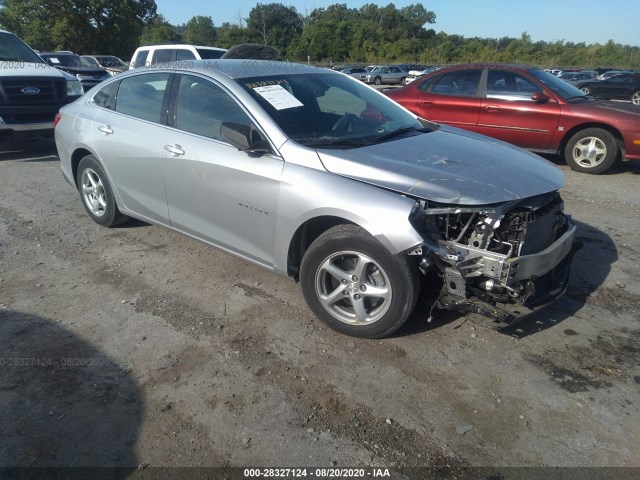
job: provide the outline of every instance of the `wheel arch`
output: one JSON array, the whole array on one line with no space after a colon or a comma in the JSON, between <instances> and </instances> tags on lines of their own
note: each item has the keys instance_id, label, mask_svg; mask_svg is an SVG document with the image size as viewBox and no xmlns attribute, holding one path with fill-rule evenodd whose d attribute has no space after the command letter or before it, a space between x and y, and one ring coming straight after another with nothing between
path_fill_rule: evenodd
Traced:
<instances>
[{"instance_id":1,"label":"wheel arch","mask_svg":"<svg viewBox=\"0 0 640 480\"><path fill-rule=\"evenodd\" d=\"M562 139L559 144L557 154L562 156L567 144L573 135L582 130L590 128L600 128L609 132L614 138L619 149L619 153L624 151L625 146L623 137L620 131L608 124L599 122L588 122L576 125L564 133Z\"/></svg>"},{"instance_id":2,"label":"wheel arch","mask_svg":"<svg viewBox=\"0 0 640 480\"><path fill-rule=\"evenodd\" d=\"M85 148L81 147L76 149L72 154L71 159L71 168L73 177L74 185L77 185L77 174L80 161L85 157L89 155L94 155L92 152Z\"/></svg>"},{"instance_id":3,"label":"wheel arch","mask_svg":"<svg viewBox=\"0 0 640 480\"><path fill-rule=\"evenodd\" d=\"M287 274L298 282L299 276L299 271L302 260L306 251L313 241L329 229L339 225L347 224L356 225L353 221L347 219L339 216L331 215L323 215L308 219L298 227L290 240L287 257Z\"/></svg>"}]
</instances>

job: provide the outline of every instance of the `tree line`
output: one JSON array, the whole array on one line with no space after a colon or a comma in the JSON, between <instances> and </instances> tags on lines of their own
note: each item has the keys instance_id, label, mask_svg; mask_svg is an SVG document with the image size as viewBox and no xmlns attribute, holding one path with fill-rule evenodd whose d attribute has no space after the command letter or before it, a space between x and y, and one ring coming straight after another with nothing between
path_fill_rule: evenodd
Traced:
<instances>
[{"instance_id":1,"label":"tree line","mask_svg":"<svg viewBox=\"0 0 640 480\"><path fill-rule=\"evenodd\" d=\"M337 63L409 63L433 65L463 62L493 62L526 63L544 67L561 66L640 68L640 47L620 44L610 40L603 45L557 41L534 41L526 31L518 38L471 38L439 32L429 27L436 22L436 14L419 3L400 8L392 4L381 6L367 4L359 8L350 8L345 4L336 4L302 13L294 7L276 3L258 3L244 19L239 13L237 22L224 22L217 26L211 16L198 15L181 25L175 25L159 14L154 0L0 0L0 26L18 35L34 48L41 50L68 50L85 54L116 54L127 60L139 45L178 42L228 48L236 44L250 42L268 44L278 49L282 59L322 64Z\"/></svg>"}]
</instances>

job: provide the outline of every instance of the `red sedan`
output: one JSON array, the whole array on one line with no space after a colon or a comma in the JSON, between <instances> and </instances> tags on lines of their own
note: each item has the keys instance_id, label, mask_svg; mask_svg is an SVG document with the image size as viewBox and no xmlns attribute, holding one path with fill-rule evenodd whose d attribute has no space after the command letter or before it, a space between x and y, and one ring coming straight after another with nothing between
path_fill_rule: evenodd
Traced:
<instances>
[{"instance_id":1,"label":"red sedan","mask_svg":"<svg viewBox=\"0 0 640 480\"><path fill-rule=\"evenodd\" d=\"M401 88L384 91L387 95L416 114L431 121L444 123L499 139L533 151L563 155L570 167L576 171L595 174L604 172L618 159L640 159L640 106L601 100L588 95L554 76L534 67L506 65L460 65L440 69Z\"/></svg>"}]
</instances>

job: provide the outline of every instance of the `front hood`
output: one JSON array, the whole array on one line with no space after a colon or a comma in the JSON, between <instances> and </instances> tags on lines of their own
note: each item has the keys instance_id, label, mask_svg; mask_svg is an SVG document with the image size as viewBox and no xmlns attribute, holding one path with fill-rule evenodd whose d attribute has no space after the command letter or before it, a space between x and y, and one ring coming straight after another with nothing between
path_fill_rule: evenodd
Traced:
<instances>
[{"instance_id":1,"label":"front hood","mask_svg":"<svg viewBox=\"0 0 640 480\"><path fill-rule=\"evenodd\" d=\"M2 77L16 76L23 77L27 76L38 77L47 77L68 78L65 73L45 63L13 62L5 62L7 65L2 65Z\"/></svg>"},{"instance_id":2,"label":"front hood","mask_svg":"<svg viewBox=\"0 0 640 480\"><path fill-rule=\"evenodd\" d=\"M318 149L318 154L324 166L329 172L409 195L441 203L468 205L494 204L542 194L562 188L565 178L558 168L543 158L503 142L448 126L442 126L439 130L366 147L348 150L336 150Z\"/></svg>"},{"instance_id":3,"label":"front hood","mask_svg":"<svg viewBox=\"0 0 640 480\"><path fill-rule=\"evenodd\" d=\"M604 113L609 118L616 118L634 122L640 122L640 108L632 103L616 102L608 100L597 100L590 103L567 103L563 108L571 109L572 111L584 113L588 115L597 115L601 117Z\"/></svg>"}]
</instances>

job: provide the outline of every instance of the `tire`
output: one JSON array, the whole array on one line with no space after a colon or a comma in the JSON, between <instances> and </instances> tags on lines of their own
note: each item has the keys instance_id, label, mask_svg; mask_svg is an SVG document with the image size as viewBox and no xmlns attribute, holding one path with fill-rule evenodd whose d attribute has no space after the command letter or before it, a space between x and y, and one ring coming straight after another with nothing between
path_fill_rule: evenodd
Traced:
<instances>
[{"instance_id":1,"label":"tire","mask_svg":"<svg viewBox=\"0 0 640 480\"><path fill-rule=\"evenodd\" d=\"M633 92L630 98L631 102L635 105L640 105L640 90Z\"/></svg>"},{"instance_id":2,"label":"tire","mask_svg":"<svg viewBox=\"0 0 640 480\"><path fill-rule=\"evenodd\" d=\"M586 86L582 86L581 88L580 86L580 90L584 92L585 94L590 95L592 92L590 88L591 87Z\"/></svg>"},{"instance_id":3,"label":"tire","mask_svg":"<svg viewBox=\"0 0 640 480\"><path fill-rule=\"evenodd\" d=\"M610 168L616 160L619 150L616 142L614 138L608 131L598 128L587 128L576 133L569 140L565 148L565 160L572 170L579 172L593 174L598 174L603 172Z\"/></svg>"},{"instance_id":4,"label":"tire","mask_svg":"<svg viewBox=\"0 0 640 480\"><path fill-rule=\"evenodd\" d=\"M77 176L77 187L84 207L91 218L98 224L108 227L113 227L121 224L129 219L119 211L107 176L102 166L93 155L88 155L81 160L78 167Z\"/></svg>"},{"instance_id":5,"label":"tire","mask_svg":"<svg viewBox=\"0 0 640 480\"><path fill-rule=\"evenodd\" d=\"M404 85L406 81L406 77L402 77L399 83L400 85Z\"/></svg>"},{"instance_id":6,"label":"tire","mask_svg":"<svg viewBox=\"0 0 640 480\"><path fill-rule=\"evenodd\" d=\"M375 77L374 82L375 85L381 85L382 83L382 79L379 77Z\"/></svg>"},{"instance_id":7,"label":"tire","mask_svg":"<svg viewBox=\"0 0 640 480\"><path fill-rule=\"evenodd\" d=\"M355 225L340 225L330 229L318 237L306 251L301 264L300 275L301 288L307 304L316 316L334 330L352 336L366 338L381 338L387 336L404 324L414 308L418 297L419 285L418 270L415 265L411 265L406 255L393 255L379 242L360 227Z\"/></svg>"}]
</instances>

